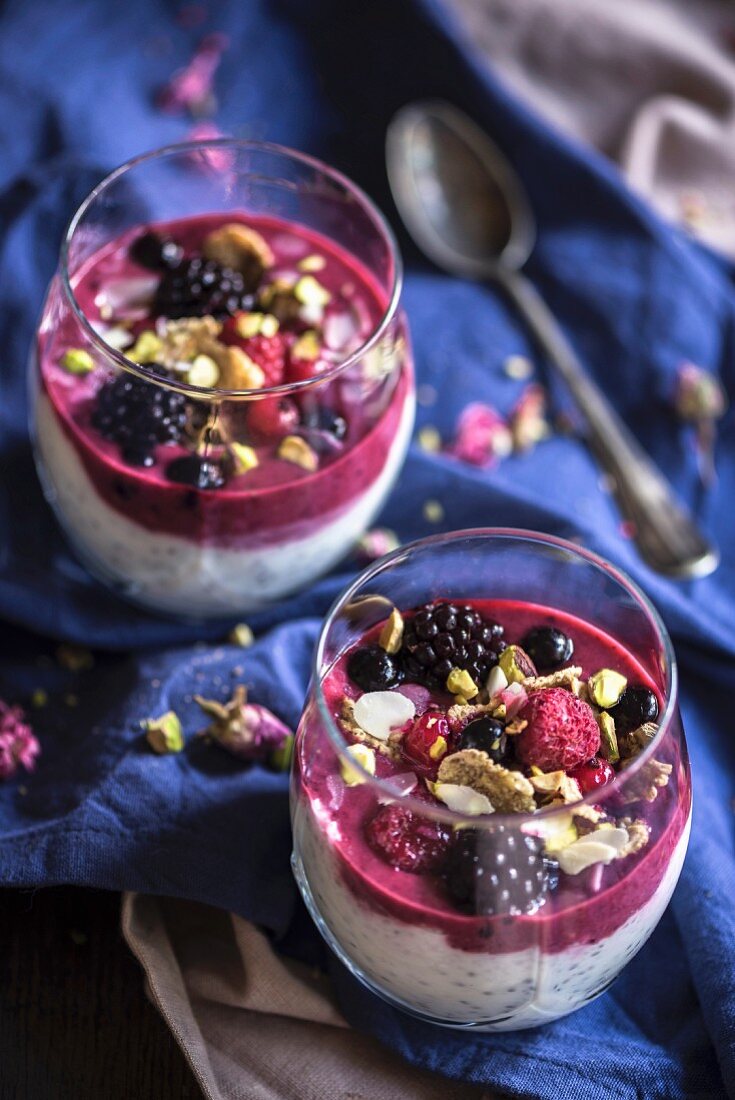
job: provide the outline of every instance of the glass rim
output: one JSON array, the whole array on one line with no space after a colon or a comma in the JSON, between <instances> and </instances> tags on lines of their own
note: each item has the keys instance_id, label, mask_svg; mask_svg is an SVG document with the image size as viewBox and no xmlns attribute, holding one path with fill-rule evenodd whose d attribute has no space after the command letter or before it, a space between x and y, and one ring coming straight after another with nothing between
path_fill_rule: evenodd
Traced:
<instances>
[{"instance_id":1,"label":"glass rim","mask_svg":"<svg viewBox=\"0 0 735 1100\"><path fill-rule=\"evenodd\" d=\"M331 605L319 634L312 665L313 688L319 713L338 758L344 758L348 743L330 712L322 687L322 668L329 631L341 610L357 595L362 587L408 555L439 545L475 538L524 542L560 550L597 568L631 595L652 626L664 658L665 688L665 704L656 735L625 769L603 788L591 792L576 802L537 810L533 813L494 813L487 815L470 815L421 801L410 795L398 795L385 780L370 774L356 759L350 758L349 763L378 794L407 807L420 815L456 827L484 828L495 825L522 827L532 822L548 821L573 812L575 807L599 803L621 789L651 757L665 735L677 711L678 699L678 669L671 639L658 611L643 590L624 571L596 553L562 538L541 532L520 528L488 527L465 529L434 535L410 542L389 553L362 571Z\"/></svg>"},{"instance_id":2,"label":"glass rim","mask_svg":"<svg viewBox=\"0 0 735 1100\"><path fill-rule=\"evenodd\" d=\"M132 157L107 174L85 197L68 223L61 246L59 267L62 286L73 312L89 340L101 353L114 361L117 366L142 379L186 395L196 400L257 399L267 397L279 397L305 392L335 378L347 370L379 344L396 315L403 287L403 264L395 236L385 216L364 191L346 175L309 154L275 143L224 137L168 144ZM122 176L142 164L167 157L223 148L233 148L271 154L302 164L325 175L358 201L385 243L392 261L393 276L386 307L382 317L362 344L348 356L313 378L256 389L202 388L174 378L164 379L125 356L123 352L107 344L79 304L72 285L69 267L69 253L74 236L84 215L107 189ZM254 179L270 179L253 171L250 175Z\"/></svg>"}]
</instances>

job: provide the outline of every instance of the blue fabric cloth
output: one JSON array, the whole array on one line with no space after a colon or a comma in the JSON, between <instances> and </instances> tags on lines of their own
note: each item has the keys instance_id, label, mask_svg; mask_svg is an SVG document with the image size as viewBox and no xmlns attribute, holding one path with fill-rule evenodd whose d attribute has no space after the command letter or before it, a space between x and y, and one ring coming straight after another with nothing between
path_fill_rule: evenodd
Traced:
<instances>
[{"instance_id":1,"label":"blue fabric cloth","mask_svg":"<svg viewBox=\"0 0 735 1100\"><path fill-rule=\"evenodd\" d=\"M676 368L686 358L717 372L732 395L734 386L732 269L656 218L601 158L554 133L506 94L440 5L429 0L343 5L338 0L222 2L194 29L176 21L176 6L159 0L128 0L127 4L9 0L0 13L0 262L3 279L0 499L2 510L0 694L16 701L44 685L53 703L35 714L44 752L34 776L0 785L0 883L21 886L70 883L192 897L232 909L268 928L285 949L315 959L327 956L299 903L290 874L286 780L193 742L182 755L155 759L144 747L137 720L172 706L191 730L199 724L187 699L193 690L223 694L241 664L255 697L295 724L307 685L310 652L323 613L355 567L351 562L307 592L252 620L259 641L248 653L219 644L228 624L198 625L161 620L129 608L93 581L67 550L37 487L25 423L25 362L45 285L52 273L63 228L76 203L107 170L136 152L185 137L189 122L156 110L154 92L188 57L203 32L216 29L232 36L217 81L219 126L227 132L279 141L320 154L354 176L392 216L381 157L385 126L393 110L413 97L443 95L474 115L505 149L528 186L541 231L529 270L611 399L693 506L725 551L721 569L710 579L677 585L650 574L620 532L618 514L598 486L599 471L581 442L561 436L486 473L414 448L382 519L405 540L435 531L422 512L427 498L442 501L446 529L489 523L531 527L578 538L627 569L657 602L675 639L683 673L683 707L696 780L692 845L672 906L650 942L606 995L572 1017L534 1032L488 1036L440 1032L387 1008L332 963L345 1014L420 1066L515 1095L538 1097L715 1097L735 1092L735 868L732 808L735 623L735 440L732 415L723 423L717 454L719 483L701 492L689 434L672 416L669 402ZM517 318L490 288L461 283L430 268L404 239L408 271L405 294L421 384L434 386L439 399L418 416L448 434L468 400L488 399L505 411L521 386L503 374L500 363L511 353L533 353ZM47 658L61 637L100 649L94 672L71 676ZM551 381L558 408L566 399ZM62 702L71 690L79 705Z\"/></svg>"}]
</instances>

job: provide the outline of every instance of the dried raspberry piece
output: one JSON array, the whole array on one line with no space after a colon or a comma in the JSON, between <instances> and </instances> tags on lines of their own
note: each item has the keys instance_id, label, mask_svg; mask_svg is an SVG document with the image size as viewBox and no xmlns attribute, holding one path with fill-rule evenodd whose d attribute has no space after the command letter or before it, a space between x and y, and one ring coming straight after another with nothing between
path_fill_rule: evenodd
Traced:
<instances>
[{"instance_id":1,"label":"dried raspberry piece","mask_svg":"<svg viewBox=\"0 0 735 1100\"><path fill-rule=\"evenodd\" d=\"M409 762L420 767L433 770L445 754L451 742L452 737L447 718L440 711L428 711L415 719L403 737L401 743L402 753Z\"/></svg>"},{"instance_id":2,"label":"dried raspberry piece","mask_svg":"<svg viewBox=\"0 0 735 1100\"><path fill-rule=\"evenodd\" d=\"M576 780L583 795L604 786L614 778L615 772L612 766L608 761L596 757L577 766L569 772L569 777Z\"/></svg>"},{"instance_id":3,"label":"dried raspberry piece","mask_svg":"<svg viewBox=\"0 0 735 1100\"><path fill-rule=\"evenodd\" d=\"M396 869L412 873L423 873L439 870L445 858L450 838L449 831L438 823L419 816L406 807L395 802L382 807L365 826L366 839L373 850Z\"/></svg>"},{"instance_id":4,"label":"dried raspberry piece","mask_svg":"<svg viewBox=\"0 0 735 1100\"><path fill-rule=\"evenodd\" d=\"M572 769L595 756L600 747L600 732L591 707L571 692L558 687L533 692L520 712L520 718L527 722L527 726L514 740L517 760L529 766L534 765L547 772Z\"/></svg>"}]
</instances>

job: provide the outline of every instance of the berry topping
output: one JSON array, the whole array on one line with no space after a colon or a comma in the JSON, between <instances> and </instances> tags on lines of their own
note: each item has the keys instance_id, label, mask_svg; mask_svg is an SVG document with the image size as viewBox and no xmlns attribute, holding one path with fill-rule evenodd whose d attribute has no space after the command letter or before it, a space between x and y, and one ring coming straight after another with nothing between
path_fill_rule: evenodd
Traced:
<instances>
[{"instance_id":1,"label":"berry topping","mask_svg":"<svg viewBox=\"0 0 735 1100\"><path fill-rule=\"evenodd\" d=\"M366 838L372 849L394 868L411 873L420 873L438 870L443 862L449 841L449 831L438 823L422 817L398 803L392 803L381 808L365 827Z\"/></svg>"},{"instance_id":2,"label":"berry topping","mask_svg":"<svg viewBox=\"0 0 735 1100\"><path fill-rule=\"evenodd\" d=\"M654 692L642 686L628 686L622 693L616 705L610 709L610 713L614 719L617 734L626 733L648 722L655 722L659 713L659 706L657 698Z\"/></svg>"},{"instance_id":3,"label":"berry topping","mask_svg":"<svg viewBox=\"0 0 735 1100\"><path fill-rule=\"evenodd\" d=\"M240 342L240 346L247 356L263 370L266 386L273 386L280 385L284 380L286 349L285 337L279 332L269 336L260 333Z\"/></svg>"},{"instance_id":4,"label":"berry topping","mask_svg":"<svg viewBox=\"0 0 735 1100\"><path fill-rule=\"evenodd\" d=\"M247 430L254 441L264 443L288 435L296 428L299 419L298 410L295 404L291 399L286 397L281 398L274 397L252 402L247 412Z\"/></svg>"},{"instance_id":5,"label":"berry topping","mask_svg":"<svg viewBox=\"0 0 735 1100\"><path fill-rule=\"evenodd\" d=\"M528 724L515 739L515 752L519 761L528 766L535 765L545 772L571 769L593 757L600 748L600 734L598 725L591 707L571 692L559 687L553 687L532 693L518 716Z\"/></svg>"},{"instance_id":6,"label":"berry topping","mask_svg":"<svg viewBox=\"0 0 735 1100\"><path fill-rule=\"evenodd\" d=\"M555 628L547 626L538 626L529 630L522 640L521 645L540 671L548 671L553 670L570 661L574 651L574 645L572 639L561 631Z\"/></svg>"},{"instance_id":7,"label":"berry topping","mask_svg":"<svg viewBox=\"0 0 735 1100\"><path fill-rule=\"evenodd\" d=\"M460 749L475 749L486 753L494 763L502 763L507 755L507 746L508 738L504 731L503 723L497 719L489 717L480 717L469 723L462 731L460 738Z\"/></svg>"},{"instance_id":8,"label":"berry topping","mask_svg":"<svg viewBox=\"0 0 735 1100\"><path fill-rule=\"evenodd\" d=\"M333 410L326 407L319 406L303 411L302 416L302 425L306 428L318 432L324 432L332 436L339 442L343 441L347 432L347 424L344 418Z\"/></svg>"},{"instance_id":9,"label":"berry topping","mask_svg":"<svg viewBox=\"0 0 735 1100\"><path fill-rule=\"evenodd\" d=\"M425 605L406 621L401 652L402 664L407 678L433 688L443 690L453 669L464 669L478 686L483 685L489 671L496 663L505 646L502 625L487 622L471 607L442 603Z\"/></svg>"},{"instance_id":10,"label":"berry topping","mask_svg":"<svg viewBox=\"0 0 735 1100\"><path fill-rule=\"evenodd\" d=\"M154 449L159 444L181 441L184 435L187 417L186 401L183 395L123 372L106 382L97 393L96 404L91 419L92 425L102 436L118 445L125 461L133 465L150 466L154 464Z\"/></svg>"},{"instance_id":11,"label":"berry topping","mask_svg":"<svg viewBox=\"0 0 735 1100\"><path fill-rule=\"evenodd\" d=\"M176 267L165 272L157 289L153 307L154 313L172 319L210 315L221 318L249 308L253 302L253 296L247 291L243 274L221 266L217 261L197 257L184 261Z\"/></svg>"},{"instance_id":12,"label":"berry topping","mask_svg":"<svg viewBox=\"0 0 735 1100\"><path fill-rule=\"evenodd\" d=\"M451 732L446 717L438 711L428 711L415 719L402 738L401 745L402 753L408 761L423 768L433 769L446 753L451 739Z\"/></svg>"},{"instance_id":13,"label":"berry topping","mask_svg":"<svg viewBox=\"0 0 735 1100\"><path fill-rule=\"evenodd\" d=\"M583 795L587 794L609 783L615 777L615 771L608 761L596 757L571 770L568 775L576 781Z\"/></svg>"},{"instance_id":14,"label":"berry topping","mask_svg":"<svg viewBox=\"0 0 735 1100\"><path fill-rule=\"evenodd\" d=\"M402 675L394 659L379 646L371 645L354 650L348 659L347 670L350 679L365 692L371 692L389 689L400 683Z\"/></svg>"},{"instance_id":15,"label":"berry topping","mask_svg":"<svg viewBox=\"0 0 735 1100\"><path fill-rule=\"evenodd\" d=\"M221 465L215 460L191 453L176 459L166 467L166 476L172 481L203 490L209 490L221 488L226 481Z\"/></svg>"},{"instance_id":16,"label":"berry topping","mask_svg":"<svg viewBox=\"0 0 735 1100\"><path fill-rule=\"evenodd\" d=\"M153 270L164 270L176 267L181 261L183 254L183 249L175 241L163 238L155 232L150 231L139 236L130 244L129 255L133 261L143 267Z\"/></svg>"},{"instance_id":17,"label":"berry topping","mask_svg":"<svg viewBox=\"0 0 735 1100\"><path fill-rule=\"evenodd\" d=\"M549 890L556 886L555 863L544 856L541 842L537 838L500 826L488 830L462 829L457 832L449 854L445 874L447 889L454 900L463 908L474 914L491 916L501 914L518 915L536 910L544 901Z\"/></svg>"}]
</instances>

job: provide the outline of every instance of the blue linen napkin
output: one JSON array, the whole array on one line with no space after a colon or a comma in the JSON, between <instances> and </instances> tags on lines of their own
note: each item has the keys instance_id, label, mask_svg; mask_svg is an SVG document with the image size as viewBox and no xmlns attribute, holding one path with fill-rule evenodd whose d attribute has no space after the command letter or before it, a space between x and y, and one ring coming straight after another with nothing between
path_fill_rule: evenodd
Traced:
<instances>
[{"instance_id":1,"label":"blue linen napkin","mask_svg":"<svg viewBox=\"0 0 735 1100\"><path fill-rule=\"evenodd\" d=\"M3 275L0 500L3 538L0 567L0 696L21 701L43 686L52 701L33 715L44 749L35 774L0 785L0 883L21 886L73 883L191 897L234 910L269 929L286 951L328 959L300 904L290 876L286 779L258 768L249 770L195 739L180 756L154 758L145 747L138 720L173 706L190 732L202 725L189 699L194 690L224 696L242 668L255 698L295 725L306 689L310 654L321 617L356 566L352 561L308 591L251 620L259 641L247 652L220 643L229 624L175 623L133 610L94 582L68 552L37 486L25 423L25 362L46 282L52 274L63 229L76 204L104 172L135 152L184 137L191 123L155 108L155 93L209 30L231 36L217 80L218 124L224 132L282 141L323 156L353 175L391 215L382 163L384 127L395 109L413 97L441 95L473 114L508 153L529 189L541 232L529 269L605 391L719 541L725 558L714 578L677 585L650 574L620 530L619 516L598 483L599 471L579 440L560 436L488 473L414 448L382 519L405 540L443 529L492 524L531 527L578 539L625 567L656 601L675 639L683 673L683 707L696 780L692 845L672 907L647 946L608 993L579 1014L534 1032L478 1036L435 1030L384 1006L330 959L345 1014L418 1065L515 1095L539 1097L715 1097L735 1092L735 865L731 801L735 759L729 719L735 692L734 440L732 415L723 423L717 454L718 484L701 491L689 434L672 415L670 400L678 364L688 359L717 373L733 396L733 270L660 221L597 155L558 136L506 94L457 30L447 9L432 0L350 6L327 0L217 4L197 27L162 0L129 0L125 6L72 0L61 10L49 0L6 4L0 16L0 269ZM435 402L419 407L419 425L435 424L447 439L467 402L486 399L507 412L521 388L500 369L508 354L534 354L515 315L494 291L445 277L429 267L404 239L408 271L405 294L421 386L434 388ZM94 670L72 675L50 661L55 639L73 640L100 650ZM444 519L432 524L423 512L426 500L440 501ZM549 380L557 409L566 405L563 393Z\"/></svg>"}]
</instances>

